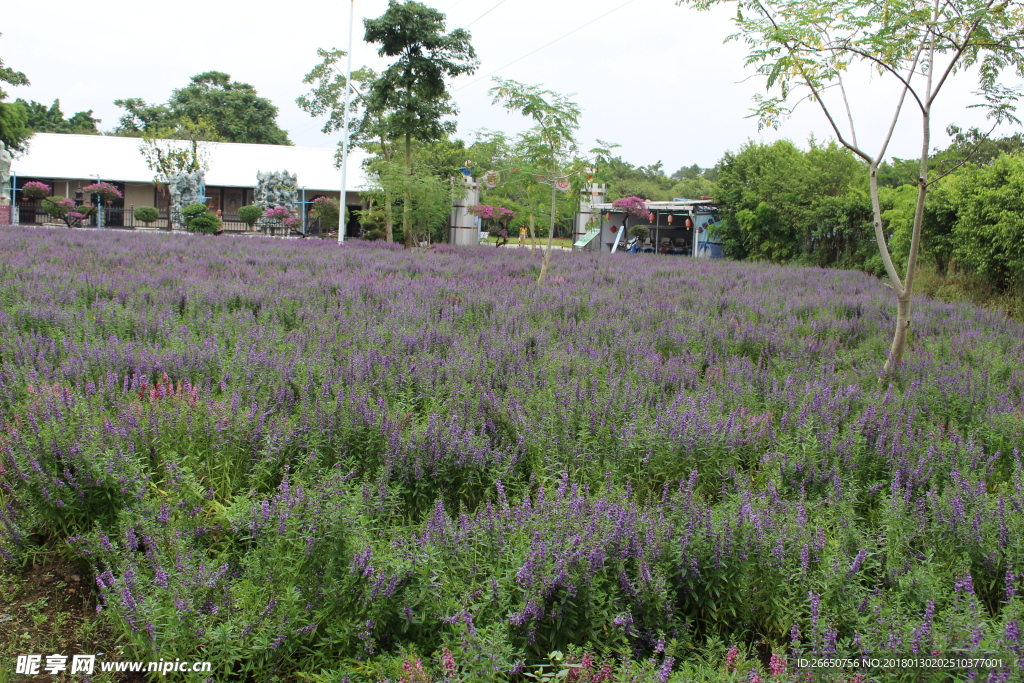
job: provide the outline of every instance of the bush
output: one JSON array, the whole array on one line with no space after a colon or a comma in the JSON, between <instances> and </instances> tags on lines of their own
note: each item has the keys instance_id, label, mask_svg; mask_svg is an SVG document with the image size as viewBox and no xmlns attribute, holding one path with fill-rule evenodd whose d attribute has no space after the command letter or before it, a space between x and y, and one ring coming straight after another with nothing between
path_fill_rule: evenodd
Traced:
<instances>
[{"instance_id":1,"label":"bush","mask_svg":"<svg viewBox=\"0 0 1024 683\"><path fill-rule=\"evenodd\" d=\"M374 228L364 233L364 239L372 241L380 240L385 238L385 232L380 228Z\"/></svg>"},{"instance_id":2,"label":"bush","mask_svg":"<svg viewBox=\"0 0 1024 683\"><path fill-rule=\"evenodd\" d=\"M74 207L74 202L62 196L54 196L45 198L42 202L42 207L52 218L63 219Z\"/></svg>"},{"instance_id":3,"label":"bush","mask_svg":"<svg viewBox=\"0 0 1024 683\"><path fill-rule=\"evenodd\" d=\"M322 228L326 230L337 229L339 224L339 207L337 201L327 197L319 197L313 201L312 211L315 216L320 219Z\"/></svg>"},{"instance_id":4,"label":"bush","mask_svg":"<svg viewBox=\"0 0 1024 683\"><path fill-rule=\"evenodd\" d=\"M1024 287L1024 207L1024 155L1002 155L989 166L981 169L971 168L962 172L954 185L957 218L953 231L954 256L958 267L967 272L977 274L989 281L998 292Z\"/></svg>"},{"instance_id":5,"label":"bush","mask_svg":"<svg viewBox=\"0 0 1024 683\"><path fill-rule=\"evenodd\" d=\"M151 223L159 219L159 212L155 207L149 206L143 206L134 210L134 215L135 219L144 223L148 226Z\"/></svg>"},{"instance_id":6,"label":"bush","mask_svg":"<svg viewBox=\"0 0 1024 683\"><path fill-rule=\"evenodd\" d=\"M190 232L206 234L216 234L221 231L222 225L222 221L215 214L205 213L187 220L187 230Z\"/></svg>"},{"instance_id":7,"label":"bush","mask_svg":"<svg viewBox=\"0 0 1024 683\"><path fill-rule=\"evenodd\" d=\"M63 221L70 228L76 227L80 225L82 221L93 213L95 209L91 207L76 207L73 200L67 199L61 196L43 198L42 203L43 209L52 217Z\"/></svg>"},{"instance_id":8,"label":"bush","mask_svg":"<svg viewBox=\"0 0 1024 683\"><path fill-rule=\"evenodd\" d=\"M254 227L257 221L264 215L264 211L262 207L254 205L240 207L237 214L240 220L246 224L250 229Z\"/></svg>"},{"instance_id":9,"label":"bush","mask_svg":"<svg viewBox=\"0 0 1024 683\"><path fill-rule=\"evenodd\" d=\"M196 203L184 207L181 211L182 215L188 223L192 219L207 213L208 207L204 204L200 203Z\"/></svg>"}]
</instances>

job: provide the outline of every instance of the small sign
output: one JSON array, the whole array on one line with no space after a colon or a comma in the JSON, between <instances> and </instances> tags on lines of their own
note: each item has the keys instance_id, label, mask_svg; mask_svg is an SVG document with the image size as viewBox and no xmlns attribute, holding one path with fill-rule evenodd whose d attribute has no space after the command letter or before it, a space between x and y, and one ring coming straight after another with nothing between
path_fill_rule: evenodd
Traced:
<instances>
[{"instance_id":1,"label":"small sign","mask_svg":"<svg viewBox=\"0 0 1024 683\"><path fill-rule=\"evenodd\" d=\"M12 223L12 207L9 205L0 205L0 224L6 225Z\"/></svg>"},{"instance_id":2,"label":"small sign","mask_svg":"<svg viewBox=\"0 0 1024 683\"><path fill-rule=\"evenodd\" d=\"M589 231L577 241L572 246L581 248L584 247L597 236L599 235L601 231L600 228L594 228Z\"/></svg>"},{"instance_id":3,"label":"small sign","mask_svg":"<svg viewBox=\"0 0 1024 683\"><path fill-rule=\"evenodd\" d=\"M491 171L485 174L485 183L487 187L492 189L497 186L500 178L499 172Z\"/></svg>"},{"instance_id":4,"label":"small sign","mask_svg":"<svg viewBox=\"0 0 1024 683\"><path fill-rule=\"evenodd\" d=\"M556 187L560 190L564 192L569 190L571 186L570 180L564 178L556 181Z\"/></svg>"}]
</instances>

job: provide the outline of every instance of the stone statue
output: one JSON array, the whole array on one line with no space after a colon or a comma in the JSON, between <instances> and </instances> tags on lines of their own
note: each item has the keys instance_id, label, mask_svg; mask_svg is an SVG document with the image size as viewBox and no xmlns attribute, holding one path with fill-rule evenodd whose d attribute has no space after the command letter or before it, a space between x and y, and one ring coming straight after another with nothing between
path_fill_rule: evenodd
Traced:
<instances>
[{"instance_id":1,"label":"stone statue","mask_svg":"<svg viewBox=\"0 0 1024 683\"><path fill-rule=\"evenodd\" d=\"M0 205L8 205L11 203L10 192L10 180L11 176L10 171L13 156L6 148L4 143L0 141Z\"/></svg>"},{"instance_id":2,"label":"stone statue","mask_svg":"<svg viewBox=\"0 0 1024 683\"><path fill-rule=\"evenodd\" d=\"M171 223L180 225L184 222L182 218L181 211L184 206L201 201L204 173L201 169L188 173L180 173L171 177L167 183L167 187L170 198L171 208Z\"/></svg>"},{"instance_id":3,"label":"stone statue","mask_svg":"<svg viewBox=\"0 0 1024 683\"><path fill-rule=\"evenodd\" d=\"M294 212L298 197L297 178L296 174L289 174L286 170L282 172L257 172L257 183L254 193L254 204L263 207L265 210L279 206L284 206Z\"/></svg>"}]
</instances>

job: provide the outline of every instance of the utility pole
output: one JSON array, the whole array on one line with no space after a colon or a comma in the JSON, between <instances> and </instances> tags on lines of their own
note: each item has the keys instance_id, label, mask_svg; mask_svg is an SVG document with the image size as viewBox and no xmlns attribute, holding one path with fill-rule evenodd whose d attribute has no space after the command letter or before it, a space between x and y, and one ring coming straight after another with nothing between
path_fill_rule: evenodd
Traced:
<instances>
[{"instance_id":1,"label":"utility pole","mask_svg":"<svg viewBox=\"0 0 1024 683\"><path fill-rule=\"evenodd\" d=\"M348 156L349 148L349 122L350 112L352 59L354 16L354 0L350 0L349 45L348 43L345 91L342 168L341 173L341 191L339 199L339 212L338 243L343 245L346 226L346 220L347 208L346 204Z\"/></svg>"}]
</instances>

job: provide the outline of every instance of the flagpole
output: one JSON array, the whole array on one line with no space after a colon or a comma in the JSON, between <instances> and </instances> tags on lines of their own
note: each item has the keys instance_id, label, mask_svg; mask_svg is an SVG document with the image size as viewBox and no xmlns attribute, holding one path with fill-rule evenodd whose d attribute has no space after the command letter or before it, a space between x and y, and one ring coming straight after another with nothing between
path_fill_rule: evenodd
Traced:
<instances>
[{"instance_id":1,"label":"flagpole","mask_svg":"<svg viewBox=\"0 0 1024 683\"><path fill-rule=\"evenodd\" d=\"M346 226L346 219L347 209L346 205L348 154L349 150L349 121L350 109L352 60L354 13L354 0L350 0L349 44L348 45L345 90L343 147L341 177L341 187L339 207L338 243L343 245Z\"/></svg>"}]
</instances>

